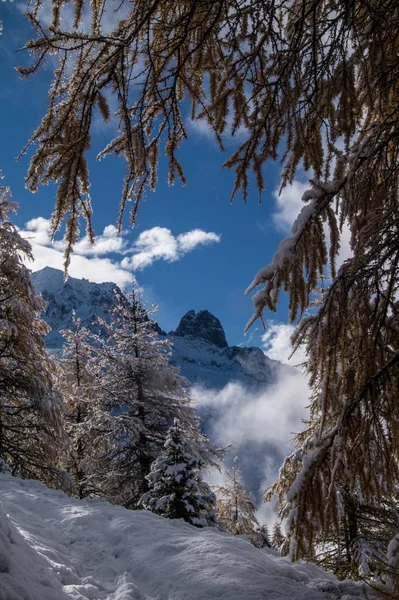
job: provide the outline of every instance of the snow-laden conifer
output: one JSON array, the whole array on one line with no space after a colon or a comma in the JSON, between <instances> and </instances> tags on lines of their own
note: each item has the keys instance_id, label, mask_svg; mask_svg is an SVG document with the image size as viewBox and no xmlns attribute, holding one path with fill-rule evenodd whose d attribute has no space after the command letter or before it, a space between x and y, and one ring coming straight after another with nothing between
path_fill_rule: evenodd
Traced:
<instances>
[{"instance_id":1,"label":"snow-laden conifer","mask_svg":"<svg viewBox=\"0 0 399 600\"><path fill-rule=\"evenodd\" d=\"M277 521L273 526L271 544L272 548L282 553L282 554L286 554L286 538L283 533L280 525Z\"/></svg>"},{"instance_id":2,"label":"snow-laden conifer","mask_svg":"<svg viewBox=\"0 0 399 600\"><path fill-rule=\"evenodd\" d=\"M257 547L262 548L266 547L270 548L272 547L270 537L269 530L266 524L262 524L260 527L256 527L254 535L252 537L252 543Z\"/></svg>"},{"instance_id":3,"label":"snow-laden conifer","mask_svg":"<svg viewBox=\"0 0 399 600\"><path fill-rule=\"evenodd\" d=\"M99 323L106 331L106 339L98 337L98 352L97 377L102 390L104 411L107 415L107 422L102 423L102 433L100 441L103 446L102 472L99 478L109 497L130 507L134 507L140 498L148 489L147 475L152 462L158 455L165 440L167 430L176 417L186 426L193 426L197 420L188 395L188 383L179 374L177 369L170 364L170 341L160 338L155 321L150 320L153 311L144 309L135 289L128 297L121 296L113 312L111 324Z\"/></svg>"},{"instance_id":4,"label":"snow-laden conifer","mask_svg":"<svg viewBox=\"0 0 399 600\"><path fill-rule=\"evenodd\" d=\"M216 497L207 483L203 481L201 470L206 466L203 458L197 454L193 454L193 446L190 442L191 432L176 419L170 428L160 456L152 463L150 472L147 477L150 489L141 497L141 503L143 507L157 514L173 519L183 519L191 524L199 527L216 525Z\"/></svg>"},{"instance_id":5,"label":"snow-laden conifer","mask_svg":"<svg viewBox=\"0 0 399 600\"><path fill-rule=\"evenodd\" d=\"M8 187L0 186L0 460L4 461L13 474L25 477L40 478L49 483L61 474L55 468L57 447L62 439L59 430L59 406L53 387L54 364L48 356L42 336L49 330L39 315L44 308L44 301L35 293L28 268L23 264L24 260L33 258L29 242L23 239L14 225L10 222L10 214L16 210L16 205L10 201L11 193Z\"/></svg>"},{"instance_id":6,"label":"snow-laden conifer","mask_svg":"<svg viewBox=\"0 0 399 600\"><path fill-rule=\"evenodd\" d=\"M246 490L242 484L242 474L238 466L238 458L236 457L230 470L226 472L227 481L224 485L218 486L216 491L217 499L217 512L218 518L228 531L234 535L239 535L246 534L250 535L254 533L256 528L259 524L255 516L256 506L254 499L251 493Z\"/></svg>"},{"instance_id":7,"label":"snow-laden conifer","mask_svg":"<svg viewBox=\"0 0 399 600\"><path fill-rule=\"evenodd\" d=\"M73 482L76 494L81 498L97 491L95 485L96 476L102 456L98 441L101 436L101 425L109 420L104 412L102 400L103 394L93 367L96 357L96 353L90 331L82 325L81 321L74 312L72 319L73 329L61 330L64 340L63 355L60 361L61 367L61 372L58 378L58 387L61 392L65 409L64 420L64 425L69 441L68 452L62 457L61 462L68 472Z\"/></svg>"}]
</instances>

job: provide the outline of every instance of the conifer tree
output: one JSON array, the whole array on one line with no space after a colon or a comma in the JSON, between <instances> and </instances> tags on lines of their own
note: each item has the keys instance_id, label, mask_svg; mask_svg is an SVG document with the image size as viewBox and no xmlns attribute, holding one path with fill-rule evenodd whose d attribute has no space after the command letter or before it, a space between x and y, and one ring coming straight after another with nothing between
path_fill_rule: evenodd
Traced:
<instances>
[{"instance_id":1,"label":"conifer tree","mask_svg":"<svg viewBox=\"0 0 399 600\"><path fill-rule=\"evenodd\" d=\"M281 552L283 546L286 540L286 539L282 532L280 524L276 522L273 527L273 531L272 535L271 544L273 549L278 551Z\"/></svg>"},{"instance_id":2,"label":"conifer tree","mask_svg":"<svg viewBox=\"0 0 399 600\"><path fill-rule=\"evenodd\" d=\"M193 449L190 438L191 432L176 420L169 430L160 456L152 463L150 472L147 476L150 489L142 497L140 502L143 507L167 518L176 519L180 518L197 527L212 526L216 525L216 498L208 484L203 481L201 471L206 465L204 459L200 456L192 453Z\"/></svg>"},{"instance_id":3,"label":"conifer tree","mask_svg":"<svg viewBox=\"0 0 399 600\"><path fill-rule=\"evenodd\" d=\"M253 534L256 528L259 524L255 515L256 507L254 499L251 493L245 490L242 484L242 474L238 467L238 458L236 457L230 470L226 471L227 483L216 488L217 504L217 513L219 521L224 525L227 530L234 535Z\"/></svg>"},{"instance_id":4,"label":"conifer tree","mask_svg":"<svg viewBox=\"0 0 399 600\"><path fill-rule=\"evenodd\" d=\"M251 541L253 545L259 548L263 548L266 547L271 548L272 546L269 532L268 528L266 524L262 524L260 527L256 527L254 535L252 537Z\"/></svg>"},{"instance_id":5,"label":"conifer tree","mask_svg":"<svg viewBox=\"0 0 399 600\"><path fill-rule=\"evenodd\" d=\"M94 483L101 459L101 452L97 447L97 440L102 435L101 424L108 420L103 411L103 405L102 401L103 393L94 374L93 364L96 357L95 349L90 331L82 325L80 320L74 312L72 319L73 329L60 331L64 337L63 356L60 362L61 368L57 383L62 396L65 411L63 423L69 440L68 452L62 456L61 463L70 475L77 495L81 498L97 491Z\"/></svg>"},{"instance_id":6,"label":"conifer tree","mask_svg":"<svg viewBox=\"0 0 399 600\"><path fill-rule=\"evenodd\" d=\"M48 330L47 325L39 318L44 306L43 300L35 293L27 267L23 264L23 260L32 259L31 245L21 237L17 229L10 221L10 214L16 210L16 205L10 201L10 189L0 185L0 460L5 462L12 474L24 477L39 478L48 483L61 483L62 473L56 469L56 454L63 440L60 430L60 402L52 386L55 366L47 353L43 339Z\"/></svg>"},{"instance_id":7,"label":"conifer tree","mask_svg":"<svg viewBox=\"0 0 399 600\"><path fill-rule=\"evenodd\" d=\"M170 363L170 341L160 338L154 321L150 319L153 311L143 308L136 289L127 297L120 297L114 310L111 324L99 323L107 333L106 339L98 337L97 377L103 394L102 403L109 422L102 424L103 433L99 440L103 447L101 483L109 497L130 507L134 507L148 487L146 476L149 472L151 464L159 454L166 437L167 430L176 417L183 425L194 426L197 420L188 395L187 383Z\"/></svg>"}]
</instances>

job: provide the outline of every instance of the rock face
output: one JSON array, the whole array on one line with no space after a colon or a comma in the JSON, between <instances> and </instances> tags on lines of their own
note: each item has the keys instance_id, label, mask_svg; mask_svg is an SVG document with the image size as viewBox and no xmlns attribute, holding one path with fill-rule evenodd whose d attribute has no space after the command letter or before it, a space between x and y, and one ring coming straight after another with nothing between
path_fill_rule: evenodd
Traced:
<instances>
[{"instance_id":1,"label":"rock face","mask_svg":"<svg viewBox=\"0 0 399 600\"><path fill-rule=\"evenodd\" d=\"M197 313L193 310L189 310L182 318L176 330L171 334L182 337L190 336L197 339L202 339L211 343L220 348L228 348L224 330L219 320L207 310L201 310Z\"/></svg>"}]
</instances>

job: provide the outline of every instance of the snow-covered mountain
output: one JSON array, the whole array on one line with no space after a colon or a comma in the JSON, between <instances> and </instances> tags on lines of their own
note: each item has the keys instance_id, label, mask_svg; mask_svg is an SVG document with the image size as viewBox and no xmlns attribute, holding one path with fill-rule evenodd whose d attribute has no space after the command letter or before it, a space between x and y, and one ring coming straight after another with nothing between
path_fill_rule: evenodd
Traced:
<instances>
[{"instance_id":1,"label":"snow-covered mountain","mask_svg":"<svg viewBox=\"0 0 399 600\"><path fill-rule=\"evenodd\" d=\"M48 305L43 316L45 320L51 327L51 331L46 337L47 348L54 349L62 348L63 339L60 330L72 327L72 311L74 310L85 326L92 327L97 315L107 321L109 312L115 301L115 293L121 291L116 284L109 282L100 284L91 282L85 279L77 279L70 276L65 283L63 271L49 267L45 268L32 274L32 279L37 293L41 293Z\"/></svg>"},{"instance_id":2,"label":"snow-covered mountain","mask_svg":"<svg viewBox=\"0 0 399 600\"><path fill-rule=\"evenodd\" d=\"M234 444L231 459L237 454L240 459L246 487L252 491L259 502L266 485L272 482L284 458L289 451L289 441L293 432L300 430L304 403L298 402L298 396L303 390L304 383L295 369L268 358L260 348L229 346L221 322L207 310L198 311L190 310L181 319L176 329L167 334L160 329L160 333L168 337L173 343L171 360L173 364L180 368L181 373L192 385L192 395L203 421L204 429L214 443L223 445ZM115 292L121 292L114 283L95 283L70 277L64 284L62 271L47 267L31 275L37 292L41 292L48 303L44 318L52 329L45 340L50 350L59 350L63 344L60 330L71 327L73 309L87 327L92 327L97 314L108 321L110 314L110 309L115 302Z\"/></svg>"},{"instance_id":3,"label":"snow-covered mountain","mask_svg":"<svg viewBox=\"0 0 399 600\"><path fill-rule=\"evenodd\" d=\"M220 532L212 528L199 529L179 520L170 520L146 511L133 511L96 499L79 500L47 488L39 482L14 478L7 474L0 474L0 600L212 600L217 598L223 600L358 600L367 596L363 584L337 581L333 574L325 572L314 564L301 562L293 564L271 549L257 549L245 538Z\"/></svg>"},{"instance_id":4,"label":"snow-covered mountain","mask_svg":"<svg viewBox=\"0 0 399 600\"><path fill-rule=\"evenodd\" d=\"M258 348L243 348L235 346L229 347L227 343L225 333L219 320L206 310L198 311L190 310L182 318L175 331L172 331L166 336L173 341L173 363L181 369L182 375L192 383L215 389L221 389L232 381L241 382L245 385L252 387L273 382L280 364L271 360ZM44 319L51 326L51 331L46 337L47 348L54 350L61 348L63 341L60 331L72 326L72 311L74 310L85 326L92 327L97 316L109 321L110 310L115 303L115 294L121 292L117 285L111 282L101 283L94 283L87 280L70 277L64 282L62 271L49 267L45 268L32 274L32 279L37 292L42 294L47 303Z\"/></svg>"},{"instance_id":5,"label":"snow-covered mountain","mask_svg":"<svg viewBox=\"0 0 399 600\"><path fill-rule=\"evenodd\" d=\"M255 347L245 348L234 346L228 346L223 328L219 320L206 310L196 313L192 310L183 316L176 330L169 333L167 337L173 341L172 361L180 368L182 375L188 379L193 386L198 385L202 387L219 390L232 382L239 382L249 388L260 387L275 381L280 364L268 358L261 349ZM188 320L190 324L190 328L185 326Z\"/></svg>"}]
</instances>

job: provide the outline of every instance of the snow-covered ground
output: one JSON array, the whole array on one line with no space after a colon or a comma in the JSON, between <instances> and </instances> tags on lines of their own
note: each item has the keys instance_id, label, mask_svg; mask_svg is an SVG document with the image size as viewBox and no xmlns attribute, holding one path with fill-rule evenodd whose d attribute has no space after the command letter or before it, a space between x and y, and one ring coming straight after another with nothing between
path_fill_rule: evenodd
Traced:
<instances>
[{"instance_id":1,"label":"snow-covered ground","mask_svg":"<svg viewBox=\"0 0 399 600\"><path fill-rule=\"evenodd\" d=\"M197 529L181 521L171 521L144 511L130 511L99 500L75 500L59 491L49 490L39 482L16 479L8 475L0 475L0 600L215 600L317 600L366 598L360 586L352 583L340 582L314 565L302 563L292 565L272 551L255 549L246 539L236 538L209 528Z\"/></svg>"}]
</instances>

